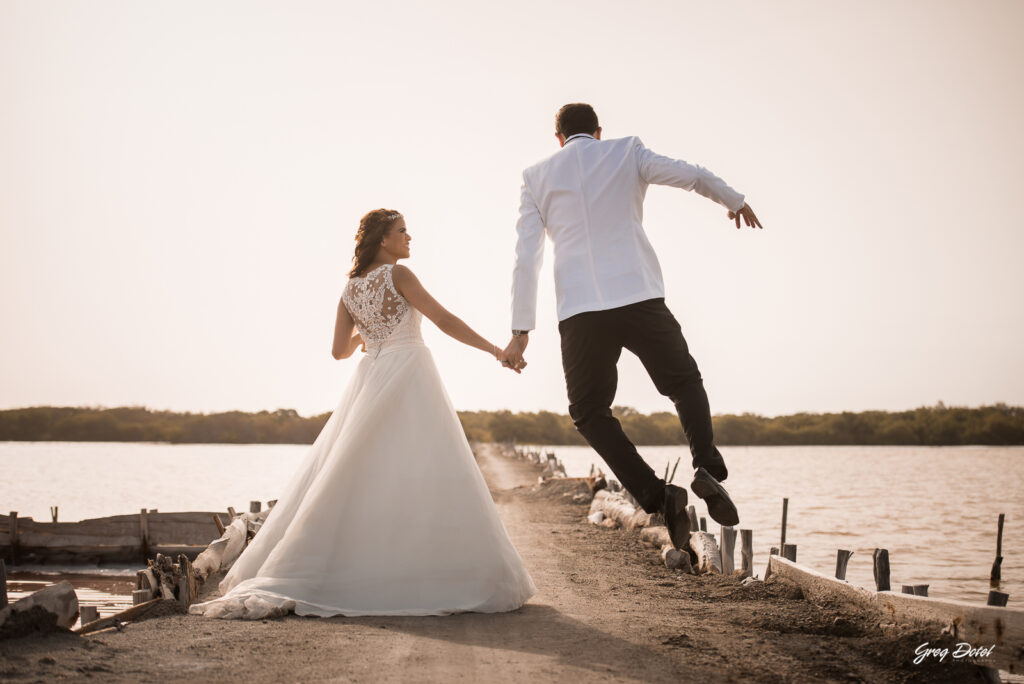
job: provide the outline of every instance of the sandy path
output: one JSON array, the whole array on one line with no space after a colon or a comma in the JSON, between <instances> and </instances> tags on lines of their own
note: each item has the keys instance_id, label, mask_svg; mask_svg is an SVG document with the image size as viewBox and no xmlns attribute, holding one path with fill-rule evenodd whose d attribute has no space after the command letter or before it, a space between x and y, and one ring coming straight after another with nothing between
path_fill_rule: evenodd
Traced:
<instances>
[{"instance_id":1,"label":"sandy path","mask_svg":"<svg viewBox=\"0 0 1024 684\"><path fill-rule=\"evenodd\" d=\"M168 676L209 681L500 681L814 681L969 681L975 673L948 664L923 670L910 664L915 646L935 636L879 627L879 619L812 605L792 593L792 587L774 581L743 588L735 578L689 576L663 568L655 552L639 543L635 533L601 528L585 523L586 505L546 494L550 488L536 487L537 466L505 456L491 444L477 448L478 460L508 531L540 591L520 610L501 614L465 614L437 617L289 617L260 621L211 620L189 615L171 615L130 624L123 632L107 631L84 637L62 634L0 642L0 680L46 682L58 677L134 682Z\"/></svg>"}]
</instances>

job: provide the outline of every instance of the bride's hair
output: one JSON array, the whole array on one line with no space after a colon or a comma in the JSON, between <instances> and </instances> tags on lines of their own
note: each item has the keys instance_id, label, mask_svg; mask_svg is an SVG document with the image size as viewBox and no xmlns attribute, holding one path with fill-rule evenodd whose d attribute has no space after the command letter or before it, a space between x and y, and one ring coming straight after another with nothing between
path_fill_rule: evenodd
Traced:
<instances>
[{"instance_id":1,"label":"bride's hair","mask_svg":"<svg viewBox=\"0 0 1024 684\"><path fill-rule=\"evenodd\" d=\"M361 218L358 231L355 238L357 244L353 258L353 267L349 273L349 277L358 277L362 275L374 260L384 237L392 225L403 216L398 211L386 209L377 209L369 212Z\"/></svg>"}]
</instances>

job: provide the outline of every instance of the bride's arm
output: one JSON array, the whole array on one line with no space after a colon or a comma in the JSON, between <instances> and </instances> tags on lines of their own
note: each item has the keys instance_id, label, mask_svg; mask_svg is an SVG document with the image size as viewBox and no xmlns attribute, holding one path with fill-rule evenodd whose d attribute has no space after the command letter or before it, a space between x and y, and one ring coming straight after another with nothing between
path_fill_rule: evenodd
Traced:
<instances>
[{"instance_id":1,"label":"bride's arm","mask_svg":"<svg viewBox=\"0 0 1024 684\"><path fill-rule=\"evenodd\" d=\"M355 328L355 324L342 300L339 300L332 350L332 356L336 359L342 359L350 357L358 347L362 344L362 340Z\"/></svg>"},{"instance_id":2,"label":"bride's arm","mask_svg":"<svg viewBox=\"0 0 1024 684\"><path fill-rule=\"evenodd\" d=\"M392 271L392 277L396 290L414 307L433 322L446 334L467 345L484 351L503 362L504 350L481 336L462 320L447 310L428 293L410 269L397 264Z\"/></svg>"}]
</instances>

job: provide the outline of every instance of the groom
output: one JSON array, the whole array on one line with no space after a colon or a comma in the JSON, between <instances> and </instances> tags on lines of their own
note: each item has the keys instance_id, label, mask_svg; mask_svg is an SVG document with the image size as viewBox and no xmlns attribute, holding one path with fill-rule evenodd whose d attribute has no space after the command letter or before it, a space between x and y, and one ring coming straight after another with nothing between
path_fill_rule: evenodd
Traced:
<instances>
[{"instance_id":1,"label":"groom","mask_svg":"<svg viewBox=\"0 0 1024 684\"><path fill-rule=\"evenodd\" d=\"M512 292L512 338L505 351L509 368L524 368L523 354L535 323L537 291L545 234L554 242L554 271L562 357L572 419L578 431L606 462L622 484L648 513L662 512L674 545L684 549L689 538L686 489L666 483L645 463L611 411L617 383L617 362L623 347L638 356L658 390L674 403L691 451L695 474L690 488L706 502L711 517L725 526L738 524L737 510L721 483L728 475L724 460L714 444L709 403L696 362L690 354L679 324L666 306L660 265L641 224L644 195L649 184L668 185L694 191L724 206L739 229L741 216L749 227L762 227L743 197L707 169L653 153L636 137L602 140L596 112L586 103L563 105L556 117L556 136L562 149L524 171Z\"/></svg>"}]
</instances>

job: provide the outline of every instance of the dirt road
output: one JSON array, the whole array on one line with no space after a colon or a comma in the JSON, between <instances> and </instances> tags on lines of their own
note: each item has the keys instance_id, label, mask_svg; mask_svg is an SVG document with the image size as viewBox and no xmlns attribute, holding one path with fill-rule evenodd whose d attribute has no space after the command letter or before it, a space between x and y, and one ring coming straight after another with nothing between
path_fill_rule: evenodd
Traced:
<instances>
[{"instance_id":1,"label":"dirt road","mask_svg":"<svg viewBox=\"0 0 1024 684\"><path fill-rule=\"evenodd\" d=\"M0 680L48 682L60 678L129 682L161 678L261 682L302 681L617 681L672 682L973 681L979 670L947 662L913 666L914 649L924 641L936 642L936 634L880 626L879 618L811 604L793 586L774 581L743 587L736 578L686 575L664 568L655 551L642 545L634 532L601 528L586 523L587 506L537 485L537 466L506 456L494 445L479 445L476 454L507 529L540 591L518 611L500 614L463 614L439 617L287 617L261 621L212 620L190 615L168 615L127 625L123 632L107 631L85 636L58 634L0 642Z\"/></svg>"}]
</instances>

